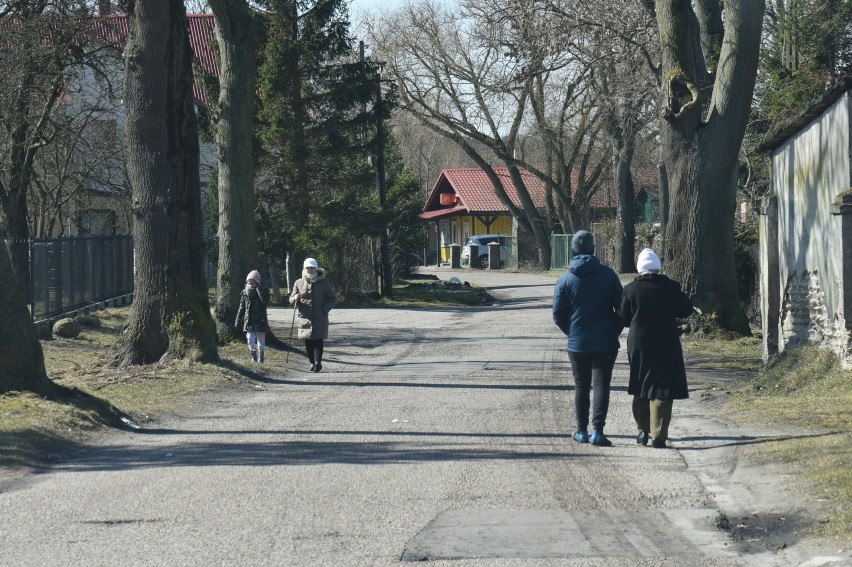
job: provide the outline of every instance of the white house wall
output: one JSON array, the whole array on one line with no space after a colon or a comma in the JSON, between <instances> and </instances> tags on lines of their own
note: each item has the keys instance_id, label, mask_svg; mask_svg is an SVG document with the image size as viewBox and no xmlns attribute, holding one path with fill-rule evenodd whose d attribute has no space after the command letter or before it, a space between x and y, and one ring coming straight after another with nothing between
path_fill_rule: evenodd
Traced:
<instances>
[{"instance_id":1,"label":"white house wall","mask_svg":"<svg viewBox=\"0 0 852 567\"><path fill-rule=\"evenodd\" d=\"M843 245L841 231L842 215L831 215L831 207L838 195L850 189L850 147L850 99L847 92L821 115L779 147L773 157L772 191L777 197L779 285L780 291L779 352L808 340L829 347L848 359L850 348L850 334L847 330L843 311L844 285L851 285L843 277Z\"/></svg>"},{"instance_id":2,"label":"white house wall","mask_svg":"<svg viewBox=\"0 0 852 567\"><path fill-rule=\"evenodd\" d=\"M109 81L99 80L91 69L81 66L70 73L65 112L72 116L89 116L102 121L114 121L117 135L120 139L120 144L124 145L125 127L123 99L124 66L123 59L106 54L100 62ZM210 192L218 189L209 185L211 177L218 167L217 150L214 143L201 140L199 145L201 197L203 205L210 197ZM103 183L93 178L88 186L102 196L112 193L111 184L122 184L126 183L124 171L126 164L105 162L99 175L100 179L108 179L111 183ZM78 211L68 211L69 218ZM129 187L123 192L129 196Z\"/></svg>"}]
</instances>

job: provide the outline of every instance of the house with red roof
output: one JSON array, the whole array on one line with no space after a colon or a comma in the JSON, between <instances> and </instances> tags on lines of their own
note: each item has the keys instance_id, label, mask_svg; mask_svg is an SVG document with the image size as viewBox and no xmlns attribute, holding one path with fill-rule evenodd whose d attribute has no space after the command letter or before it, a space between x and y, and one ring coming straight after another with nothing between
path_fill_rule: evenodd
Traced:
<instances>
[{"instance_id":1,"label":"house with red roof","mask_svg":"<svg viewBox=\"0 0 852 567\"><path fill-rule=\"evenodd\" d=\"M509 209L498 197L491 181L482 168L448 168L442 170L425 203L420 218L431 224L434 230L430 232L430 238L438 251L437 257L443 262L449 262L449 245L454 244L464 245L470 236L480 234L503 234L517 238L517 224ZM657 181L656 172L644 170L634 177L636 193L637 222L657 222ZM617 198L613 191L605 189L592 194L590 206L593 217L613 217L617 206ZM545 210L547 189L545 183L533 174L521 169L520 173L535 206L541 210ZM517 190L509 175L508 168L493 168L513 204L520 207Z\"/></svg>"},{"instance_id":2,"label":"house with red roof","mask_svg":"<svg viewBox=\"0 0 852 567\"><path fill-rule=\"evenodd\" d=\"M478 234L503 234L517 237L517 225L508 208L498 198L492 183L482 168L447 168L441 172L427 199L420 217L434 225L441 262L449 262L449 245L454 244L463 245L470 236ZM546 190L543 181L524 170L519 170L536 208L544 209ZM493 168L514 205L521 207L515 185L509 175L508 168Z\"/></svg>"},{"instance_id":3,"label":"house with red roof","mask_svg":"<svg viewBox=\"0 0 852 567\"><path fill-rule=\"evenodd\" d=\"M121 234L129 233L132 226L130 206L128 197L129 188L117 189L114 185L92 182L88 194L69 205L73 210L69 211L68 218L74 219L69 232L79 235ZM202 111L208 107L207 94L203 86L204 79L202 75L218 77L218 66L214 52L215 39L214 35L215 21L212 14L189 14L187 18L190 44L194 55L194 75L193 93L197 109ZM119 59L129 36L127 15L102 13L92 18L90 23L94 36L105 45L113 48L117 62L109 67L116 76L112 79L117 84L122 84L123 64ZM123 111L121 100L105 105L97 104L105 110L97 119L99 131L117 140L123 129ZM207 194L210 175L217 162L215 147L212 143L203 141L199 144L200 150L200 177L203 193ZM114 164L110 166L117 171L108 175L109 179L122 179L120 172L124 164ZM67 105L80 105L81 101L68 100ZM95 96L104 96L94 88Z\"/></svg>"},{"instance_id":4,"label":"house with red roof","mask_svg":"<svg viewBox=\"0 0 852 567\"><path fill-rule=\"evenodd\" d=\"M105 47L101 68L111 85L100 82L91 68L68 68L65 89L60 99L60 112L79 121L81 138L92 141L67 148L76 156L73 161L81 172L87 171L84 184L58 179L57 185L68 183L73 187L73 194L62 207L63 226L57 225L48 236L58 236L61 229L63 235L74 236L128 234L132 225L132 212L122 154L124 123L123 97L118 86L123 84L124 67L122 53L129 37L127 15L109 13L109 3L104 1L99 3L100 14L83 17L89 39L94 44ZM206 78L217 77L219 72L214 50L215 21L212 14L187 15L189 39L194 56L194 78L193 93L197 109L202 111L208 107L207 94L203 86ZM201 141L200 150L202 192L206 190L210 175L217 162L215 147L212 143ZM0 32L18 29L21 23L13 17L0 19ZM31 214L38 215L39 211L31 206ZM45 214L57 214L47 209Z\"/></svg>"}]
</instances>

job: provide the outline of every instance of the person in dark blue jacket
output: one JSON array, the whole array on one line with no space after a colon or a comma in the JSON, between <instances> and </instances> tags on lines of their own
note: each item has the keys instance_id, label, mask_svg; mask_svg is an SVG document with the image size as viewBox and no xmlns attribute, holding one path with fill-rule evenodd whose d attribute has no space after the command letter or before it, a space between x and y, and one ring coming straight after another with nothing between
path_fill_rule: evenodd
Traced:
<instances>
[{"instance_id":1,"label":"person in dark blue jacket","mask_svg":"<svg viewBox=\"0 0 852 567\"><path fill-rule=\"evenodd\" d=\"M581 443L591 443L598 446L610 446L613 444L603 435L608 411L612 373L620 343L618 338L623 326L617 314L621 304L623 288L619 279L613 270L602 264L594 254L594 237L589 231L579 230L572 238L572 257L568 270L560 277L555 286L552 310L554 322L568 338L567 349L575 383L575 405L577 430L573 435L574 440ZM591 420L593 431L590 439L588 432L590 405L590 390L594 392L594 402Z\"/></svg>"}]
</instances>

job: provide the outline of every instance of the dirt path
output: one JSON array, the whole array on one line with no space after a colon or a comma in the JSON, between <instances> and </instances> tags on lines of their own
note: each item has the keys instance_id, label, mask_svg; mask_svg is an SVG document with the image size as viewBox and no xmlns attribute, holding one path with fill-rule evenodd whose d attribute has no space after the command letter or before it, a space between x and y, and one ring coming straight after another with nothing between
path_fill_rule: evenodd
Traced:
<instances>
[{"instance_id":1,"label":"dirt path","mask_svg":"<svg viewBox=\"0 0 852 567\"><path fill-rule=\"evenodd\" d=\"M271 378L201 397L138 432L114 432L94 439L92 446L46 472L15 481L0 492L0 531L4 565L29 565L394 565L414 560L455 567L506 565L688 566L840 565L850 554L827 554L797 531L807 512L786 490L793 485L777 471L754 467L742 459L742 448L780 432L736 431L710 412L717 399L712 386L725 377L692 373L693 398L677 406L672 433L675 451L636 446L626 389L627 366L623 350L617 363L607 432L616 446L603 449L573 442L573 396L563 338L552 323L549 310L554 278L519 274L438 272L442 280L455 276L487 286L500 301L489 307L437 309L338 309L333 314L323 373L307 373L305 360L295 356ZM290 324L288 309L272 311L271 322L280 332ZM745 528L736 528L744 515L755 520Z\"/></svg>"}]
</instances>

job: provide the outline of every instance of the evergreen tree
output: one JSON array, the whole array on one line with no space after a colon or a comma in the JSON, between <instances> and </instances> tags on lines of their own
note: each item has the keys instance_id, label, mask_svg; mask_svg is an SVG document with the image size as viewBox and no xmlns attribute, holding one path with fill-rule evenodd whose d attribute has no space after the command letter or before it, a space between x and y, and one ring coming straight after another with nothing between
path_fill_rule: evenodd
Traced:
<instances>
[{"instance_id":1,"label":"evergreen tree","mask_svg":"<svg viewBox=\"0 0 852 567\"><path fill-rule=\"evenodd\" d=\"M366 239L378 236L383 218L377 201L376 175L366 158L376 153L373 112L378 78L377 66L356 56L354 42L349 33L348 11L344 0L321 0L302 2L291 0L272 0L265 5L270 11L264 61L259 70L259 89L261 101L259 136L267 153L260 179L258 231L261 251L281 261L284 251L292 252L292 280L299 276L302 256L307 255L318 257L343 295L353 286L369 285L370 276L363 276L363 256L372 246Z\"/></svg>"}]
</instances>

